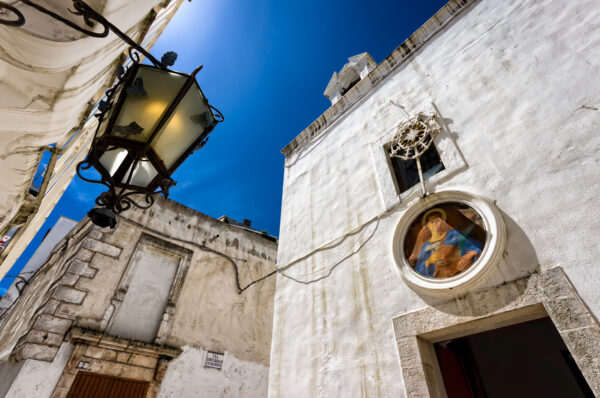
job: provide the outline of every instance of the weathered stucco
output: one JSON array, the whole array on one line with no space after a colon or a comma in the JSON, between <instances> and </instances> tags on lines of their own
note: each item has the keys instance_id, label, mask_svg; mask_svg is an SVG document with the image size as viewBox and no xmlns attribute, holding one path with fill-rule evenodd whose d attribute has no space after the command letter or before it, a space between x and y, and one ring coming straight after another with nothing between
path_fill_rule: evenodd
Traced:
<instances>
[{"instance_id":1,"label":"weathered stucco","mask_svg":"<svg viewBox=\"0 0 600 398\"><path fill-rule=\"evenodd\" d=\"M419 188L395 198L394 204L385 203L378 171L386 167L372 151L384 151L380 143L398 123L419 110L440 115L444 131L437 143L443 161L452 157L464 163L445 178L429 185L429 191L462 190L490 199L501 210L507 229L507 246L501 262L480 287L494 286L556 267L562 268L593 315L600 316L599 280L596 263L595 222L600 214L596 201L600 191L599 157L600 89L596 81L600 70L600 42L597 33L600 10L597 2L507 2L480 0L463 7L442 29L415 51L410 44L399 48L285 149L286 155L277 286L269 386L270 397L381 396L406 396L391 318L439 304L440 300L415 293L402 281L392 254L392 237L402 213L418 199ZM451 6L467 2L452 1Z\"/></svg>"},{"instance_id":2,"label":"weathered stucco","mask_svg":"<svg viewBox=\"0 0 600 398\"><path fill-rule=\"evenodd\" d=\"M80 361L88 362L92 372L151 381L150 396L157 396L159 387L169 396L180 387L176 384L182 379L212 384L215 391L234 389L234 396L252 396L256 392L266 395L270 349L275 278L271 276L275 268L277 244L272 238L253 230L219 221L172 201L159 198L150 211L131 210L123 214L114 230L96 228L86 218L59 244L5 319L0 332L0 352L4 352L4 361L27 361L35 359L55 364L60 345L66 340L77 345L66 369L63 363L53 382L61 378L53 397L65 397L78 371ZM225 353L224 371L204 368L202 353L208 351ZM167 381L161 380L169 364L161 350L171 350L170 358L176 357L185 345L187 353L175 370L169 370Z\"/></svg>"},{"instance_id":3,"label":"weathered stucco","mask_svg":"<svg viewBox=\"0 0 600 398\"><path fill-rule=\"evenodd\" d=\"M86 253L82 248L84 237L91 231L91 226L81 222L56 246L44 266L39 269L17 301L11 307L2 320L0 331L0 360L8 360L18 342L27 332L39 318L39 326L44 323L51 328L36 329L32 335L32 343L44 342L45 346L39 346L39 355L33 357L37 359L45 355L53 358L63 341L62 337L70 325L71 322L48 316L56 311L61 302L53 297L59 285L67 283L75 284L80 276L85 277L93 277L93 271L82 259L91 259L92 252ZM65 275L69 280L62 279Z\"/></svg>"},{"instance_id":4,"label":"weathered stucco","mask_svg":"<svg viewBox=\"0 0 600 398\"><path fill-rule=\"evenodd\" d=\"M61 374L73 350L73 345L65 341L59 350L53 362L49 362L31 359L18 364L9 364L19 369L18 374L12 381L8 390L6 390L4 397L19 398L49 398L51 397ZM2 383L4 383L9 380L3 380Z\"/></svg>"},{"instance_id":5,"label":"weathered stucco","mask_svg":"<svg viewBox=\"0 0 600 398\"><path fill-rule=\"evenodd\" d=\"M92 259L90 266L99 270L93 279L82 279L76 287L88 291L85 306L64 303L57 311L61 316L76 317L81 319L78 325L95 329L101 327L115 290L130 259L143 230L160 231L159 237L193 252L174 316L172 331L162 339L165 343L178 346L189 344L216 350L226 348L239 359L253 361L266 365L269 361L269 353L274 285L274 277L253 285L241 294L237 292L235 268L232 261L236 264L240 287L244 287L274 270L277 244L264 238L261 234L224 224L175 202L159 200L150 210L124 213L133 223L123 219L115 231L104 235L103 241L116 247L122 247L122 254L117 257L99 254ZM209 250L200 250L197 245L202 246Z\"/></svg>"},{"instance_id":6,"label":"weathered stucco","mask_svg":"<svg viewBox=\"0 0 600 398\"><path fill-rule=\"evenodd\" d=\"M250 398L267 396L268 376L269 371L267 366L251 362L242 361L232 356L226 356L221 371L214 369L204 368L205 350L187 346L183 348L183 353L169 365L158 396L162 398L192 398L200 396L213 397L245 397Z\"/></svg>"}]
</instances>

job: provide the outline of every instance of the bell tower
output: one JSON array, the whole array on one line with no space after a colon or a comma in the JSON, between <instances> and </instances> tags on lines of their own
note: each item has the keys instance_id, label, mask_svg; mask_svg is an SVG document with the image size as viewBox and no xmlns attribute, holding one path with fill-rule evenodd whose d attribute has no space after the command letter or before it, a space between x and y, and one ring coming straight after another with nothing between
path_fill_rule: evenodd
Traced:
<instances>
[{"instance_id":1,"label":"bell tower","mask_svg":"<svg viewBox=\"0 0 600 398\"><path fill-rule=\"evenodd\" d=\"M348 58L348 61L339 72L334 72L326 89L325 90L324 95L329 99L333 105L341 99L343 95L347 92L362 79L370 73L377 65L371 56L366 52Z\"/></svg>"}]
</instances>

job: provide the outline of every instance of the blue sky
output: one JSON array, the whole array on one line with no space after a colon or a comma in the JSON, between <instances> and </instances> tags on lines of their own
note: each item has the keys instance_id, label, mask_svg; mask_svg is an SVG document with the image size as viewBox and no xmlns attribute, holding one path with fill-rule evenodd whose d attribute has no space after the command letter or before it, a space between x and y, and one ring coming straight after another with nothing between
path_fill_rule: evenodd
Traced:
<instances>
[{"instance_id":1,"label":"blue sky","mask_svg":"<svg viewBox=\"0 0 600 398\"><path fill-rule=\"evenodd\" d=\"M172 189L170 198L216 218L225 214L235 219L250 219L254 228L278 235L281 204L284 156L279 151L329 107L330 103L323 92L333 72L339 70L349 57L367 51L378 64L447 2L442 0L407 1L309 0L298 1L284 0L195 0L184 3L151 51L158 59L165 51L174 50L180 55L172 69L190 73L199 63L205 67L196 77L209 101L225 114L225 121L214 130L206 146L192 155L173 175L178 184ZM30 246L8 275L14 275L23 267L47 231L62 215L79 221L92 206L101 189L76 178ZM0 281L0 294L12 281L12 277Z\"/></svg>"}]
</instances>

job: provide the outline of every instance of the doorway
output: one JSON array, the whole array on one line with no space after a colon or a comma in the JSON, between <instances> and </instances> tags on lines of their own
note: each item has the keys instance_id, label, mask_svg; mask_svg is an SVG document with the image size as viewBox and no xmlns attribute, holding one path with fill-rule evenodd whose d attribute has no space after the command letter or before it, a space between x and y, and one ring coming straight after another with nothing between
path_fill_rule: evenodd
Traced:
<instances>
[{"instance_id":1,"label":"doorway","mask_svg":"<svg viewBox=\"0 0 600 398\"><path fill-rule=\"evenodd\" d=\"M141 398L145 397L149 386L148 382L92 373L79 371L77 374L69 392L66 398L111 398L115 397L124 398Z\"/></svg>"},{"instance_id":2,"label":"doorway","mask_svg":"<svg viewBox=\"0 0 600 398\"><path fill-rule=\"evenodd\" d=\"M434 344L436 354L446 389L449 398L485 398L508 397L514 398L559 397L595 397L549 317Z\"/></svg>"}]
</instances>

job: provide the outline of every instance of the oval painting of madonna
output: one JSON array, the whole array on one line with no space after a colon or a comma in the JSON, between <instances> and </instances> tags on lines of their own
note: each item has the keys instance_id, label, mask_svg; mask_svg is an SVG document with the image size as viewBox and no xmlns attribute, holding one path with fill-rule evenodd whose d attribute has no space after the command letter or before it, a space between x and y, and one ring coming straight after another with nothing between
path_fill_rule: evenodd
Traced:
<instances>
[{"instance_id":1,"label":"oval painting of madonna","mask_svg":"<svg viewBox=\"0 0 600 398\"><path fill-rule=\"evenodd\" d=\"M443 203L433 207L422 213L414 220L407 233L404 244L404 249L406 257L413 270L423 276L431 278L449 278L467 270L477 261L484 247L486 240L486 232L481 217L469 206L458 203Z\"/></svg>"}]
</instances>

